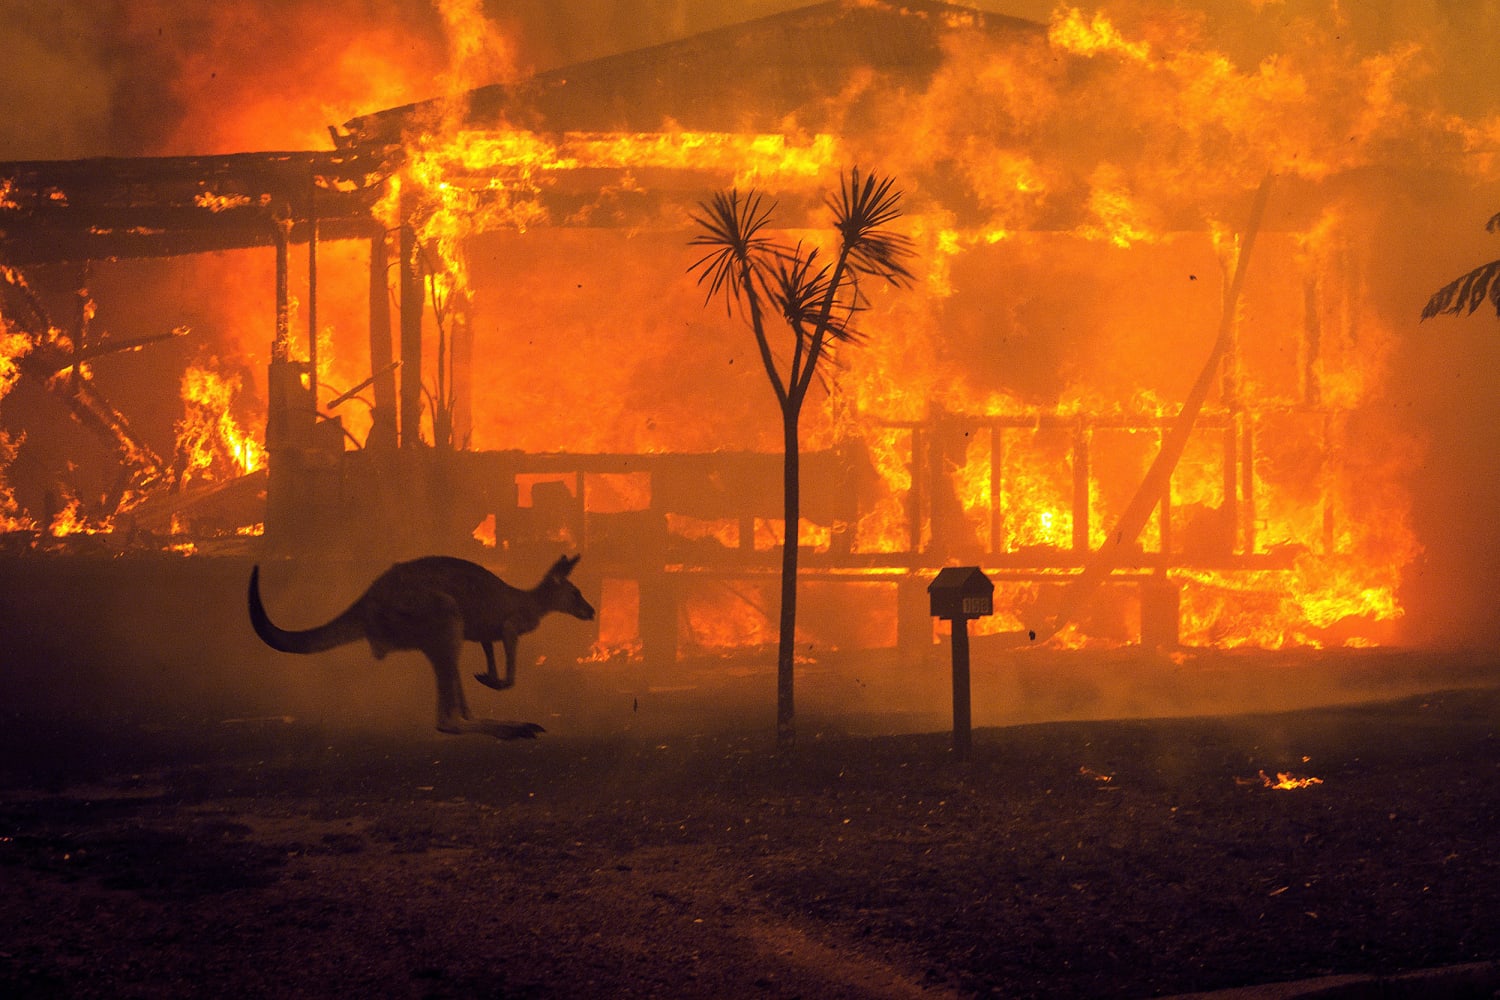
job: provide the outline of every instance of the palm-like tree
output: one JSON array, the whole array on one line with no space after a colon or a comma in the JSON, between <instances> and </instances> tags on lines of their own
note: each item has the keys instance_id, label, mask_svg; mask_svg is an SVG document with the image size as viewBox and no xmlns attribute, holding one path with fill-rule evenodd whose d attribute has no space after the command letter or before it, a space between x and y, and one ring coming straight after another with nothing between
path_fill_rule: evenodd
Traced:
<instances>
[{"instance_id":1,"label":"palm-like tree","mask_svg":"<svg viewBox=\"0 0 1500 1000\"><path fill-rule=\"evenodd\" d=\"M1500 316L1500 259L1480 266L1456 279L1433 294L1423 309L1421 316L1422 320L1441 314L1467 315L1472 313L1487 300L1495 307L1497 316ZM1487 220L1486 229L1490 232L1500 232L1500 213Z\"/></svg>"},{"instance_id":2,"label":"palm-like tree","mask_svg":"<svg viewBox=\"0 0 1500 1000\"><path fill-rule=\"evenodd\" d=\"M826 199L840 242L831 260L800 243L788 247L769 236L774 205L754 190L743 195L737 190L716 193L693 218L701 231L689 243L708 249L692 266L709 299L722 295L730 313L737 305L750 326L782 414L784 453L784 527L778 655L777 744L787 747L794 738L794 661L800 504L800 452L798 430L802 405L831 341L854 342L860 338L851 321L861 307L860 279L875 278L900 286L913 277L905 264L913 252L910 239L887 228L899 215L900 194L890 178L862 174L856 166L841 178L839 193ZM767 326L768 317L779 320L791 334L791 357L784 370L778 362Z\"/></svg>"}]
</instances>

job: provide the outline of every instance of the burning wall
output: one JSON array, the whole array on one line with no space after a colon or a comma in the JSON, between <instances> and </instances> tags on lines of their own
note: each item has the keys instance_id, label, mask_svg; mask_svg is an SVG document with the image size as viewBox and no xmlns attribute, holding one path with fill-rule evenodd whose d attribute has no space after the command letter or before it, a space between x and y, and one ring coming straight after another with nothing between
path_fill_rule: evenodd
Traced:
<instances>
[{"instance_id":1,"label":"burning wall","mask_svg":"<svg viewBox=\"0 0 1500 1000\"><path fill-rule=\"evenodd\" d=\"M462 283L469 358L463 432L476 450L619 455L776 450L776 421L750 338L704 304L687 271L688 211L711 189L737 182L768 187L808 228L818 224L818 198L846 163L869 163L897 176L928 273L914 292L871 291L863 345L836 358L823 408L804 423L804 447L817 452L856 444L881 478L853 524L806 525L813 548L842 545L854 563L928 564L959 556L1010 571L1000 628L1021 629L1086 547L1097 547L1128 500L1212 342L1244 231L1250 193L1268 172L1277 180L1237 318L1236 350L1172 485L1172 518L1147 525L1133 570L1182 582L1185 641L1227 645L1394 640L1404 574L1420 558L1410 491L1427 443L1390 403L1408 305L1386 287L1405 267L1379 250L1403 221L1406 178L1493 192L1495 118L1455 113L1436 83L1438 54L1414 38L1369 45L1341 14L1277 5L1250 7L1233 21L1139 10L1097 13L1059 6L1046 28L938 5L823 5L668 46L477 89L473 63L453 62L454 99L350 120L340 132L350 148L400 148L399 184L453 208L409 217L392 201L382 220L464 228L457 240L429 228L425 244L443 248L442 280ZM139 266L166 292L152 304L178 316L200 282L214 297L194 306L211 345L200 357L239 371L253 401L269 346L269 254L240 250L186 263L94 265L98 287ZM323 403L370 376L366 245L350 241L319 246L317 305ZM369 432L368 407L356 401L338 409L355 443ZM777 526L734 520L732 550L758 531L773 545ZM1092 627L1107 639L1139 637L1101 612ZM729 533L701 519L673 522L672 532ZM462 5L443 5L450 35L462 37ZM297 331L311 295L293 276ZM435 371L436 324L428 316L426 373Z\"/></svg>"}]
</instances>

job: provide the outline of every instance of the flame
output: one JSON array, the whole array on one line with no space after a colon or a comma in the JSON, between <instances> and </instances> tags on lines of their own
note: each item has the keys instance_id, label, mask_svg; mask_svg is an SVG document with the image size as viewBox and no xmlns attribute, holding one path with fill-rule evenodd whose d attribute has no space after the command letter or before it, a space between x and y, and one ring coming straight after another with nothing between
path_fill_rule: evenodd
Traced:
<instances>
[{"instance_id":1,"label":"flame","mask_svg":"<svg viewBox=\"0 0 1500 1000\"><path fill-rule=\"evenodd\" d=\"M376 212L391 227L405 221L415 225L420 243L431 248L451 276L455 290L467 289L461 243L477 233L511 229L520 232L552 220L537 198L560 174L586 166L592 169L691 169L729 177L736 186L805 184L825 177L840 161L839 147L832 135L818 134L801 143L781 134L746 134L674 130L656 133L604 133L568 132L553 136L508 127L455 127L426 132L410 141L405 164ZM415 199L413 209L404 220L399 205L404 190Z\"/></svg>"},{"instance_id":2,"label":"flame","mask_svg":"<svg viewBox=\"0 0 1500 1000\"><path fill-rule=\"evenodd\" d=\"M774 599L755 581L722 581L691 588L683 596L680 618L683 653L690 656L720 654L734 650L769 646L777 640L773 620Z\"/></svg>"},{"instance_id":3,"label":"flame","mask_svg":"<svg viewBox=\"0 0 1500 1000\"><path fill-rule=\"evenodd\" d=\"M639 629L640 603L640 586L637 580L606 578L602 583L599 605L600 612L598 637L583 661L593 663L641 663L644 648Z\"/></svg>"},{"instance_id":4,"label":"flame","mask_svg":"<svg viewBox=\"0 0 1500 1000\"><path fill-rule=\"evenodd\" d=\"M409 137L377 213L383 225L414 227L429 295L452 318L473 312L473 447L544 451L655 452L779 446L743 330L702 315L701 292L682 277L681 232L602 228L618 205L652 191L668 170L681 191L752 185L791 199L822 192L843 163L878 163L913 187L907 226L929 264L915 290L871 289L859 322L866 340L836 357L824 410L807 414L806 446L862 448L879 481L853 525L799 524L801 543L827 553L846 532L852 552L943 559L933 535L934 486L952 507L945 523L975 560L1048 566L1038 580L1007 581L981 631L1015 631L1107 531L1129 500L1215 324L1238 249L1237 207L1266 171L1315 182L1401 157L1492 177L1500 122L1467 120L1434 106L1425 88L1435 57L1411 42L1361 50L1337 10L1299 17L1271 54L1224 53L1203 23L1134 6L1118 13L1059 6L1042 37L985 41L955 18L932 84L878 100L879 131L864 136L805 129L792 117L781 135L690 130L665 121L657 132L538 131L470 118L466 89L516 76L518 53L472 0L437 2L446 48L401 26L352 29L334 50L326 32L294 32L318 43L241 89L255 100L198 99L182 88L192 113L165 145L183 148L195 128L211 149L292 148L351 114L425 98L435 83L447 98ZM1181 636L1188 645L1273 647L1380 641L1401 616L1401 575L1419 553L1401 480L1421 459L1402 427L1360 443L1395 356L1398 332L1381 326L1356 265L1370 210L1351 197L1269 239L1238 313L1238 350L1170 486L1171 552L1159 517L1139 538L1143 558L1159 556L1183 594ZM240 388L212 366L183 378L185 476L220 479L261 467L265 458L232 416ZM320 247L319 337L319 384L357 385L369 371L361 254ZM193 264L213 285L253 289L220 302L226 360L263 362L264 257L233 254ZM765 641L764 601L719 596L686 613L699 648ZM781 544L786 527L773 519L697 519L667 512L672 541L765 552ZM0 350L0 396L14 383L30 341L7 328ZM972 437L932 458L930 432L945 415L970 423ZM855 71L830 106L872 99L872 72ZM231 32L212 32L198 69L237 49ZM196 203L213 212L241 206L241 196L201 192ZM690 196L650 217L670 228L690 206ZM9 492L0 492L0 519L24 522ZM481 544L498 545L492 518L474 530ZM0 180L0 208L19 207L10 181ZM1078 627L1053 640L1063 646L1091 641ZM629 648L624 625L600 650ZM630 606L630 594L615 587L603 602ZM715 616L750 615L715 634Z\"/></svg>"},{"instance_id":5,"label":"flame","mask_svg":"<svg viewBox=\"0 0 1500 1000\"><path fill-rule=\"evenodd\" d=\"M36 530L36 523L29 517L25 516L15 498L12 488L6 481L2 471L14 461L19 447L24 438L15 438L0 429L0 534L11 532ZM4 386L0 382L0 398L3 398Z\"/></svg>"},{"instance_id":6,"label":"flame","mask_svg":"<svg viewBox=\"0 0 1500 1000\"><path fill-rule=\"evenodd\" d=\"M20 363L32 349L32 340L23 333L11 330L3 315L0 315L0 323L6 324L0 330L0 401L14 386L21 374Z\"/></svg>"},{"instance_id":7,"label":"flame","mask_svg":"<svg viewBox=\"0 0 1500 1000\"><path fill-rule=\"evenodd\" d=\"M76 497L70 499L63 509L57 512L48 527L48 533L57 538L61 538L73 535L84 535L105 534L114 530L111 518L95 519L84 513L80 500Z\"/></svg>"},{"instance_id":8,"label":"flame","mask_svg":"<svg viewBox=\"0 0 1500 1000\"><path fill-rule=\"evenodd\" d=\"M667 529L673 535L692 542L712 541L725 549L732 550L738 548L740 541L740 525L737 519L715 519L707 520L669 512L666 517Z\"/></svg>"},{"instance_id":9,"label":"flame","mask_svg":"<svg viewBox=\"0 0 1500 1000\"><path fill-rule=\"evenodd\" d=\"M1077 233L1085 238L1103 240L1120 249L1127 249L1137 243L1154 241L1160 238L1157 234L1158 228L1148 221L1140 204L1129 192L1124 172L1111 164L1102 164L1090 179L1090 189L1087 202L1089 214L1097 220L1078 227Z\"/></svg>"},{"instance_id":10,"label":"flame","mask_svg":"<svg viewBox=\"0 0 1500 1000\"><path fill-rule=\"evenodd\" d=\"M256 471L265 464L265 451L255 437L244 429L234 415L234 406L241 391L241 379L216 371L217 359L211 359L207 365L190 365L182 376L180 390L184 405L184 417L176 424L179 483L195 479L215 480L236 477Z\"/></svg>"},{"instance_id":11,"label":"flame","mask_svg":"<svg viewBox=\"0 0 1500 1000\"><path fill-rule=\"evenodd\" d=\"M1299 790L1323 783L1323 779L1316 777L1300 777L1288 772L1278 772L1274 781L1268 776L1264 770L1259 770L1258 775L1264 787L1279 790Z\"/></svg>"},{"instance_id":12,"label":"flame","mask_svg":"<svg viewBox=\"0 0 1500 1000\"><path fill-rule=\"evenodd\" d=\"M729 177L730 186L745 188L772 186L779 189L822 181L841 163L841 147L834 136L819 133L801 140L782 134L706 132L675 129L651 133L603 133L569 132L562 135L559 144L560 162L573 165L584 164L594 168L687 169Z\"/></svg>"},{"instance_id":13,"label":"flame","mask_svg":"<svg viewBox=\"0 0 1500 1000\"><path fill-rule=\"evenodd\" d=\"M1150 57L1150 45L1143 41L1130 42L1103 12L1097 12L1089 19L1077 8L1060 8L1053 13L1048 30L1048 39L1054 47L1086 58L1105 54L1115 55L1140 63L1146 63Z\"/></svg>"},{"instance_id":14,"label":"flame","mask_svg":"<svg viewBox=\"0 0 1500 1000\"><path fill-rule=\"evenodd\" d=\"M248 206L253 202L248 195L240 194L223 195L214 192L204 191L196 195L193 200L195 204L212 212L216 213Z\"/></svg>"},{"instance_id":15,"label":"flame","mask_svg":"<svg viewBox=\"0 0 1500 1000\"><path fill-rule=\"evenodd\" d=\"M899 552L913 549L910 513L900 499L911 489L911 432L900 428L886 427L872 427L865 432L864 440L872 466L888 489L859 520L854 529L853 550L860 552Z\"/></svg>"},{"instance_id":16,"label":"flame","mask_svg":"<svg viewBox=\"0 0 1500 1000\"><path fill-rule=\"evenodd\" d=\"M492 513L484 518L471 532L471 537L487 548L495 548L497 544L496 527L496 516Z\"/></svg>"}]
</instances>

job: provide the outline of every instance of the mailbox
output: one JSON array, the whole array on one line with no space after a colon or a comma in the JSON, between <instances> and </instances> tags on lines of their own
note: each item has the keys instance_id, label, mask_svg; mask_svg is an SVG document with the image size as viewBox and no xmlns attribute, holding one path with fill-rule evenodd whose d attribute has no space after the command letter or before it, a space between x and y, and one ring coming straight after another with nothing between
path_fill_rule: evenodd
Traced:
<instances>
[{"instance_id":1,"label":"mailbox","mask_svg":"<svg viewBox=\"0 0 1500 1000\"><path fill-rule=\"evenodd\" d=\"M994 585L978 567L950 567L942 569L928 587L930 598L930 613L933 617L955 620L964 620L993 615Z\"/></svg>"},{"instance_id":2,"label":"mailbox","mask_svg":"<svg viewBox=\"0 0 1500 1000\"><path fill-rule=\"evenodd\" d=\"M957 759L967 761L972 750L968 620L993 614L993 584L977 566L943 568L928 587L931 616L952 621L952 637L954 752Z\"/></svg>"}]
</instances>

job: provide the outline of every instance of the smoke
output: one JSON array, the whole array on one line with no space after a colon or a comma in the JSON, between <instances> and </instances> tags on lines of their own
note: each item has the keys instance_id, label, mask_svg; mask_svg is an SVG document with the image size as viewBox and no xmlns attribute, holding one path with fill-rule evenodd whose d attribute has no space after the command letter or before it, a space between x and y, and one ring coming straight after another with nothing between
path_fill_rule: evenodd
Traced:
<instances>
[{"instance_id":1,"label":"smoke","mask_svg":"<svg viewBox=\"0 0 1500 1000\"><path fill-rule=\"evenodd\" d=\"M33 4L8 0L0 4L5 60L0 77L11 113L0 127L0 155L4 159L213 154L259 149L327 148L330 144L327 127L354 115L426 97L432 77L446 67L443 25L430 5L402 0L284 0L186 5L159 0Z\"/></svg>"},{"instance_id":2,"label":"smoke","mask_svg":"<svg viewBox=\"0 0 1500 1000\"><path fill-rule=\"evenodd\" d=\"M166 0L35 3L0 0L0 86L10 110L0 128L0 159L211 153L324 145L327 126L373 111L439 95L438 78L458 72L477 85L634 49L803 6L800 0L743 0L734 4L703 4L680 0L603 0L561 5L541 0L330 0L255 0L187 6ZM1494 114L1496 103L1489 58L1500 31L1500 3L1435 0L1330 5L1316 0L1247 0L1240 4L1183 3L1169 8L1127 0L1103 5L1079 5L1083 16L1103 8L1126 36L1152 44L1162 59L1188 46L1222 52L1243 71L1256 67L1268 54L1294 51L1297 45L1341 45L1369 53L1418 45L1426 64L1421 70L1449 113L1472 119ZM1044 0L977 0L978 9L1045 22L1072 6ZM494 37L465 57L453 30L455 11L487 17Z\"/></svg>"},{"instance_id":3,"label":"smoke","mask_svg":"<svg viewBox=\"0 0 1500 1000\"><path fill-rule=\"evenodd\" d=\"M0 126L0 160L212 154L258 150L328 148L327 128L363 114L443 95L456 86L475 87L667 40L799 6L798 0L753 0L728 6L669 0L556 4L548 0L241 0L207 4L182 4L167 0L65 0L46 3L0 0L0 88L9 110Z\"/></svg>"}]
</instances>

